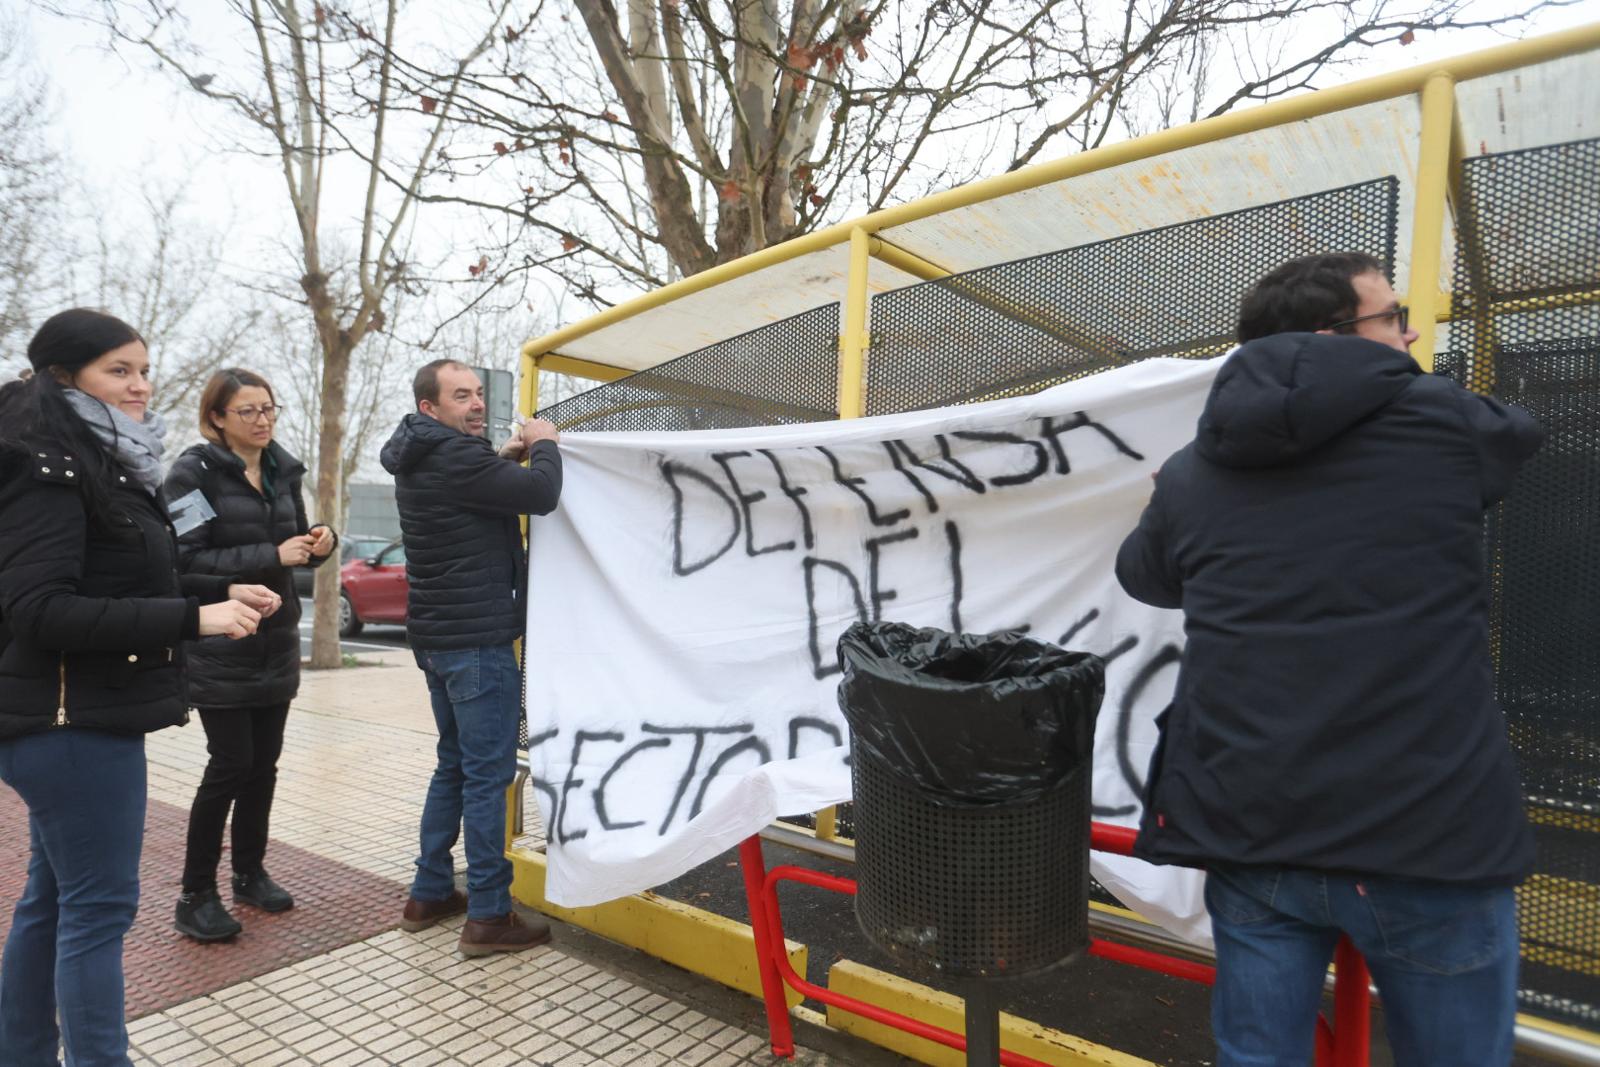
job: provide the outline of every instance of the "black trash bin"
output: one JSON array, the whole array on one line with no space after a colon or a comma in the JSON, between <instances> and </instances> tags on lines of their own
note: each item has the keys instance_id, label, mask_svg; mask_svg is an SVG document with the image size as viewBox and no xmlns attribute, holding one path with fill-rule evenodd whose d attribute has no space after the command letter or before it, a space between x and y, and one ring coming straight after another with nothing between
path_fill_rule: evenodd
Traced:
<instances>
[{"instance_id":1,"label":"black trash bin","mask_svg":"<svg viewBox=\"0 0 1600 1067\"><path fill-rule=\"evenodd\" d=\"M998 1017L984 988L991 979L1029 976L1071 960L1087 947L1092 734L1104 689L1104 661L1089 653L1071 652L1014 633L957 634L890 623L857 624L841 636L841 706L850 724L857 873L856 913L865 935L907 971L954 980L968 998L968 1063L998 1063Z\"/></svg>"}]
</instances>

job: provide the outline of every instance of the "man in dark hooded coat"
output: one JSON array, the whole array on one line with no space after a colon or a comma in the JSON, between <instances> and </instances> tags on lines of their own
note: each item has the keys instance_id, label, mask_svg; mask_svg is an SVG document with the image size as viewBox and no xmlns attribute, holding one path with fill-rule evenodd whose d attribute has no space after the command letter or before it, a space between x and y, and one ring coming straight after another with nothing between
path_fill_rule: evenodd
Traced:
<instances>
[{"instance_id":1,"label":"man in dark hooded coat","mask_svg":"<svg viewBox=\"0 0 1600 1067\"><path fill-rule=\"evenodd\" d=\"M1341 932L1365 955L1384 1002L1387 1027L1399 1064L1509 1064L1519 955L1513 888L1529 874L1535 852L1502 711L1494 699L1482 514L1509 491L1516 471L1540 446L1543 432L1530 415L1421 370L1407 352L1415 338L1380 262L1362 254L1336 254L1292 260L1262 279L1243 300L1237 348L1217 375L1193 441L1162 465L1151 501L1117 556L1122 588L1146 604L1184 610L1187 641L1176 689L1151 766L1137 851L1149 861L1203 867L1219 965L1212 1013L1220 1066L1308 1063L1326 970Z\"/></svg>"},{"instance_id":2,"label":"man in dark hooded coat","mask_svg":"<svg viewBox=\"0 0 1600 1067\"><path fill-rule=\"evenodd\" d=\"M525 630L527 572L519 515L546 515L557 507L563 476L556 429L546 420L531 418L498 454L488 439L483 385L471 368L446 358L421 367L412 382L418 410L405 416L379 455L395 481L409 587L406 624L409 643L426 679L438 731L437 763L423 808L417 873L401 921L403 930L421 931L452 915L467 912L458 947L467 957L527 949L550 940L549 926L540 919L525 923L511 908L512 867L504 855L505 792L515 776L518 725L522 720L521 675L513 645ZM452 848L464 836L468 892L455 890Z\"/></svg>"}]
</instances>

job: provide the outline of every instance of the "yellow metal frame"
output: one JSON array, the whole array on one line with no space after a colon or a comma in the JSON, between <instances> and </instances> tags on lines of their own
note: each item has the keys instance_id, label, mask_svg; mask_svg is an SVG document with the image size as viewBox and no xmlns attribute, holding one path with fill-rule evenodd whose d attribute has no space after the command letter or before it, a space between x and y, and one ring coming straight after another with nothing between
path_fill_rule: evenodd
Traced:
<instances>
[{"instance_id":1,"label":"yellow metal frame","mask_svg":"<svg viewBox=\"0 0 1600 1067\"><path fill-rule=\"evenodd\" d=\"M954 272L893 244L876 235L871 235L868 240L869 255L896 269L925 281L940 280L951 276Z\"/></svg>"},{"instance_id":2,"label":"yellow metal frame","mask_svg":"<svg viewBox=\"0 0 1600 1067\"><path fill-rule=\"evenodd\" d=\"M535 357L534 361L537 367L541 370L604 382L611 382L635 373L625 369L552 352Z\"/></svg>"},{"instance_id":3,"label":"yellow metal frame","mask_svg":"<svg viewBox=\"0 0 1600 1067\"><path fill-rule=\"evenodd\" d=\"M850 231L850 254L843 322L839 345L839 377L837 395L837 410L839 419L853 419L863 416L868 352L870 340L868 320L870 263L873 255L873 240L865 229L857 227ZM837 809L831 806L816 813L816 837L833 841L837 835ZM884 244L878 241L880 254ZM929 269L938 270L930 264Z\"/></svg>"},{"instance_id":4,"label":"yellow metal frame","mask_svg":"<svg viewBox=\"0 0 1600 1067\"><path fill-rule=\"evenodd\" d=\"M547 858L543 852L510 847L507 853L513 864L512 894L518 901L556 919L580 927L761 999L762 990L751 927L710 912L648 892L590 907L568 908L550 903L545 896ZM784 950L796 972L806 974L808 947L787 939ZM797 991L785 989L786 1003L792 1008L804 998Z\"/></svg>"},{"instance_id":5,"label":"yellow metal frame","mask_svg":"<svg viewBox=\"0 0 1600 1067\"><path fill-rule=\"evenodd\" d=\"M868 343L868 286L870 263L869 237L864 229L857 227L850 231L850 255L843 323L839 344L838 414L840 419L858 418L863 414L866 364Z\"/></svg>"},{"instance_id":6,"label":"yellow metal frame","mask_svg":"<svg viewBox=\"0 0 1600 1067\"><path fill-rule=\"evenodd\" d=\"M857 962L842 959L829 968L827 988L927 1023L957 1032L964 1031L964 1005L960 998ZM1029 1021L1009 1013L1000 1013L1001 1044L1005 1048L1054 1067L1156 1067L1152 1062ZM933 1067L960 1067L967 1062L965 1053L869 1020L834 1005L827 1006L827 1025Z\"/></svg>"},{"instance_id":7,"label":"yellow metal frame","mask_svg":"<svg viewBox=\"0 0 1600 1067\"><path fill-rule=\"evenodd\" d=\"M1464 168L1467 150L1458 110L1452 124L1449 193L1458 225L1456 255L1459 263L1466 267L1469 290L1480 297L1473 300L1474 330L1478 344L1474 348L1486 346L1491 349L1497 340L1492 311L1482 306L1484 302L1480 295L1488 293L1488 284L1477 239L1475 208L1464 181ZM1477 351L1465 353L1466 363L1463 380L1470 383L1478 382ZM1435 317L1437 322L1454 322L1453 306L1454 292L1437 307Z\"/></svg>"},{"instance_id":8,"label":"yellow metal frame","mask_svg":"<svg viewBox=\"0 0 1600 1067\"><path fill-rule=\"evenodd\" d=\"M1456 114L1455 79L1445 70L1429 76L1421 91L1421 141L1418 164L1412 238L1410 248L1408 301L1419 337L1413 346L1413 354L1426 372L1433 369L1443 245L1452 166L1451 147Z\"/></svg>"},{"instance_id":9,"label":"yellow metal frame","mask_svg":"<svg viewBox=\"0 0 1600 1067\"><path fill-rule=\"evenodd\" d=\"M1431 369L1438 325L1452 320L1451 296L1442 286L1446 226L1472 208L1461 201L1460 169L1464 150L1454 89L1462 82L1600 49L1600 22L1266 104L1025 168L842 222L721 265L644 294L525 343L521 349L523 414L537 410L540 369L610 383L635 371L565 354L561 351L582 338L653 309L795 259L842 245L850 246L839 347L838 412L842 419L863 415L865 380L871 357L869 274L872 259L924 281L949 279L953 272L885 239L880 232L958 209L1110 168L1370 104L1417 95L1421 110L1407 299L1420 338L1413 349L1425 369ZM735 969L753 957L747 928L728 930L727 920L643 894L581 914L554 908L543 902L543 859L512 850L519 898L561 917L697 970L724 953L739 958L712 962L714 966ZM1530 293L1500 300L1475 315L1600 302L1600 289L1577 292ZM1082 347L1091 340L1057 324L1044 324L1035 313L972 285L958 288L963 295ZM1518 1022L1592 1042L1596 1035L1519 1016ZM836 835L835 811L818 812L816 837L830 839ZM720 979L759 996L753 976L740 971ZM832 985L861 978L859 965L836 966ZM671 929L666 947L652 941L652 923ZM1110 1052L1111 1059L1067 1060L1073 1062L1133 1063ZM828 1021L854 1031L859 1023L836 1020L831 1012ZM715 944L709 952L699 937L703 929Z\"/></svg>"}]
</instances>

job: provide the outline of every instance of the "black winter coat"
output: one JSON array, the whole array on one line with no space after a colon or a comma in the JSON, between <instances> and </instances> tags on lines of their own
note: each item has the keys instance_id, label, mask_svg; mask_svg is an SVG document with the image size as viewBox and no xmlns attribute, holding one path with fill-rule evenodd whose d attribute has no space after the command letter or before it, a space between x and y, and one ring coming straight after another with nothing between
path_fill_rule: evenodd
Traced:
<instances>
[{"instance_id":1,"label":"black winter coat","mask_svg":"<svg viewBox=\"0 0 1600 1067\"><path fill-rule=\"evenodd\" d=\"M498 456L487 439L465 434L421 413L406 415L380 453L382 466L395 476L409 587L406 629L413 649L447 650L508 644L521 636L525 627L526 558L518 518L521 514L545 515L557 507L563 471L557 444L542 440L531 449L527 468Z\"/></svg>"},{"instance_id":2,"label":"black winter coat","mask_svg":"<svg viewBox=\"0 0 1600 1067\"><path fill-rule=\"evenodd\" d=\"M243 460L223 446L205 442L188 448L171 466L162 493L167 505L197 489L205 496L217 516L179 536L179 567L185 574L232 575L237 582L267 586L284 598L281 609L263 620L255 634L236 640L214 635L189 645L190 698L195 707L210 709L258 707L289 702L297 693L300 674L300 602L292 583L292 569L281 564L277 545L309 530L301 490L305 467L274 441L267 446L276 468L268 498L248 482ZM313 556L310 567L326 560Z\"/></svg>"},{"instance_id":3,"label":"black winter coat","mask_svg":"<svg viewBox=\"0 0 1600 1067\"><path fill-rule=\"evenodd\" d=\"M199 605L226 600L229 576L179 578L173 530L157 500L113 464L110 523L104 527L90 521L78 482L83 468L57 445L42 442L26 456L9 452L0 457L0 740L57 727L91 727L126 734L143 734L188 720L183 642L198 635Z\"/></svg>"},{"instance_id":4,"label":"black winter coat","mask_svg":"<svg viewBox=\"0 0 1600 1067\"><path fill-rule=\"evenodd\" d=\"M1150 770L1137 854L1155 862L1203 866L1214 863L1278 865L1478 885L1517 884L1531 869L1534 851L1502 711L1495 702L1488 628L1483 512L1507 493L1519 465L1537 451L1544 433L1531 416L1426 373L1406 354L1361 338L1289 333L1245 344L1220 369L1193 441L1163 464L1151 502L1118 554L1117 575L1127 593L1151 605L1184 610L1187 641L1174 696Z\"/></svg>"}]
</instances>

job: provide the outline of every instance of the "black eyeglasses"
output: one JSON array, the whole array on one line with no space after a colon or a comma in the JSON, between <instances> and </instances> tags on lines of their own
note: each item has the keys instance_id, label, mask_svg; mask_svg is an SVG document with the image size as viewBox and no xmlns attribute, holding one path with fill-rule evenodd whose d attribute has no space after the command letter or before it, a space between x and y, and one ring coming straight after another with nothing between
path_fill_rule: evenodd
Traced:
<instances>
[{"instance_id":1,"label":"black eyeglasses","mask_svg":"<svg viewBox=\"0 0 1600 1067\"><path fill-rule=\"evenodd\" d=\"M237 416L243 421L250 423L256 422L263 418L273 422L284 410L284 406L268 404L260 407L250 406L225 410Z\"/></svg>"},{"instance_id":2,"label":"black eyeglasses","mask_svg":"<svg viewBox=\"0 0 1600 1067\"><path fill-rule=\"evenodd\" d=\"M1330 324L1324 329L1335 330L1353 326L1358 323L1365 321L1383 319L1392 317L1397 320L1398 328L1402 334L1408 329L1409 309L1406 305L1398 305L1391 309Z\"/></svg>"}]
</instances>

